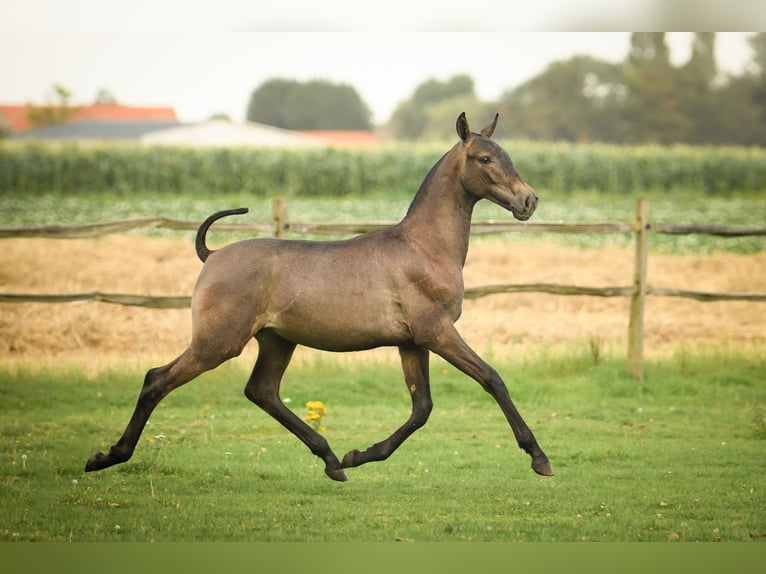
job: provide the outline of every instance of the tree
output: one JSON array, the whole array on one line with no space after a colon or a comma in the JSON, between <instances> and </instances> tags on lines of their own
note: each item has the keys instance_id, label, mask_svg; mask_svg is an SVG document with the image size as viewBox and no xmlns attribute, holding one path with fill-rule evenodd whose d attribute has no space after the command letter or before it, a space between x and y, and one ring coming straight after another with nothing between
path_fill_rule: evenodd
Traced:
<instances>
[{"instance_id":1,"label":"tree","mask_svg":"<svg viewBox=\"0 0 766 574\"><path fill-rule=\"evenodd\" d=\"M630 35L630 51L624 61L614 64L583 55L551 63L543 72L503 94L497 104L482 102L475 95L471 77L457 76L446 81L430 79L419 85L410 97L398 106L389 123L390 132L397 137L410 139L444 137L449 116L464 110L488 116L498 110L506 119L498 124L495 137L524 137L533 139L629 143L766 145L766 33L756 33L749 38L754 58L744 74L731 76L719 73L715 58L716 32L694 32L689 61L677 66L671 62L664 32L637 32Z\"/></svg>"},{"instance_id":2,"label":"tree","mask_svg":"<svg viewBox=\"0 0 766 574\"><path fill-rule=\"evenodd\" d=\"M764 77L766 74L766 32L759 32L750 37L748 41L753 52L753 59L754 73Z\"/></svg>"},{"instance_id":3,"label":"tree","mask_svg":"<svg viewBox=\"0 0 766 574\"><path fill-rule=\"evenodd\" d=\"M670 65L669 58L669 50L665 41L665 32L633 32L630 41L631 45L628 57L628 63L633 66L638 67L652 66L657 67L667 67Z\"/></svg>"},{"instance_id":4,"label":"tree","mask_svg":"<svg viewBox=\"0 0 766 574\"><path fill-rule=\"evenodd\" d=\"M692 44L692 53L689 61L684 68L692 75L695 80L699 82L699 86L709 88L715 78L717 71L717 67L715 59L716 32L695 32Z\"/></svg>"},{"instance_id":5,"label":"tree","mask_svg":"<svg viewBox=\"0 0 766 574\"><path fill-rule=\"evenodd\" d=\"M631 36L631 47L625 69L626 84L628 88L628 92L622 116L626 124L630 125L630 131L625 133L627 142L651 142L664 144L687 141L691 130L690 123L686 110L686 103L681 96L677 71L670 63L668 50L663 32L634 32Z\"/></svg>"},{"instance_id":6,"label":"tree","mask_svg":"<svg viewBox=\"0 0 766 574\"><path fill-rule=\"evenodd\" d=\"M473 118L472 122L476 131L492 119L497 110L497 104L490 102L483 102L473 93L456 96L433 103L425 108L425 126L420 134L419 139L431 141L442 141L454 139L456 118L460 112L465 112L468 118Z\"/></svg>"},{"instance_id":7,"label":"tree","mask_svg":"<svg viewBox=\"0 0 766 574\"><path fill-rule=\"evenodd\" d=\"M429 79L419 85L414 92L411 99L416 106L425 106L453 98L457 96L469 95L474 94L474 80L469 76L464 74L460 74L452 77L445 81L441 81L436 79Z\"/></svg>"},{"instance_id":8,"label":"tree","mask_svg":"<svg viewBox=\"0 0 766 574\"><path fill-rule=\"evenodd\" d=\"M246 116L248 120L278 127L286 128L290 125L289 112L286 106L288 94L299 85L295 81L277 78L263 82L252 94Z\"/></svg>"},{"instance_id":9,"label":"tree","mask_svg":"<svg viewBox=\"0 0 766 574\"><path fill-rule=\"evenodd\" d=\"M32 104L27 104L27 116L31 124L37 127L53 124L58 124L66 122L74 111L79 108L69 106L72 94L68 89L59 84L52 85L53 97L56 101L52 102L50 98L47 104L43 106L39 106Z\"/></svg>"},{"instance_id":10,"label":"tree","mask_svg":"<svg viewBox=\"0 0 766 574\"><path fill-rule=\"evenodd\" d=\"M111 92L104 88L101 88L97 93L93 104L100 105L112 105L117 104L117 100Z\"/></svg>"},{"instance_id":11,"label":"tree","mask_svg":"<svg viewBox=\"0 0 766 574\"><path fill-rule=\"evenodd\" d=\"M726 104L720 97L719 91L714 84L717 74L717 67L715 59L715 42L716 36L714 32L695 32L692 44L692 52L689 61L677 71L678 81L676 88L679 93L679 99L684 102L685 112L689 122L689 127L686 141L690 143L716 142L720 136L724 127L720 122L722 115L720 106Z\"/></svg>"},{"instance_id":12,"label":"tree","mask_svg":"<svg viewBox=\"0 0 766 574\"><path fill-rule=\"evenodd\" d=\"M353 87L346 84L338 84L323 80L313 80L306 82L277 78L273 78L262 83L251 95L246 116L248 120L286 129L303 130L372 130L371 111Z\"/></svg>"},{"instance_id":13,"label":"tree","mask_svg":"<svg viewBox=\"0 0 766 574\"><path fill-rule=\"evenodd\" d=\"M695 114L697 130L697 142L717 144L766 145L766 33L756 33L748 39L752 52L752 60L742 74L721 78L717 78L708 94L709 100L704 108L696 110L692 104L691 109ZM690 101L694 104L695 98L690 95ZM706 33L697 33L698 38ZM695 58L694 53L690 64Z\"/></svg>"},{"instance_id":14,"label":"tree","mask_svg":"<svg viewBox=\"0 0 766 574\"><path fill-rule=\"evenodd\" d=\"M766 145L766 123L762 114L762 109L756 104L754 96L757 89L757 83L754 77L750 75L743 75L729 78L725 85L715 90L711 104L711 112L705 121L703 119L704 132L698 143L721 144L754 145Z\"/></svg>"},{"instance_id":15,"label":"tree","mask_svg":"<svg viewBox=\"0 0 766 574\"><path fill-rule=\"evenodd\" d=\"M759 32L749 39L750 46L753 51L753 73L748 77L751 84L751 95L749 102L753 109L757 117L756 127L758 134L756 141L759 145L766 145L766 32Z\"/></svg>"},{"instance_id":16,"label":"tree","mask_svg":"<svg viewBox=\"0 0 766 574\"><path fill-rule=\"evenodd\" d=\"M2 139L9 138L12 134L12 129L9 123L3 115L4 114L0 113L0 140Z\"/></svg>"},{"instance_id":17,"label":"tree","mask_svg":"<svg viewBox=\"0 0 766 574\"><path fill-rule=\"evenodd\" d=\"M625 98L626 88L620 66L585 56L577 56L568 60L552 63L542 73L514 89L507 92L501 97L502 111L513 120L497 127L500 137L526 137L535 139L581 141L615 139L621 130L616 110Z\"/></svg>"},{"instance_id":18,"label":"tree","mask_svg":"<svg viewBox=\"0 0 766 574\"><path fill-rule=\"evenodd\" d=\"M469 76L460 73L444 81L431 78L417 86L411 97L398 105L388 123L388 128L394 137L412 140L420 138L436 139L454 133L454 120L461 111L471 112L487 105L480 103L474 91L474 80ZM444 122L447 109L452 117L448 123ZM461 110L461 106L470 108Z\"/></svg>"}]
</instances>

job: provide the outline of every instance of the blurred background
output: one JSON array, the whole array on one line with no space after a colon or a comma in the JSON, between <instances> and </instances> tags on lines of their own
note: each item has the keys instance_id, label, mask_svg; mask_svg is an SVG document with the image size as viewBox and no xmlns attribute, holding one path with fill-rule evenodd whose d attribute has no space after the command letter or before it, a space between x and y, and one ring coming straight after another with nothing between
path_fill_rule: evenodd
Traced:
<instances>
[{"instance_id":1,"label":"blurred background","mask_svg":"<svg viewBox=\"0 0 766 574\"><path fill-rule=\"evenodd\" d=\"M261 11L242 1L133 3L127 13L118 3L81 0L64 4L44 0L3 2L0 22L0 136L7 138L136 138L161 128L198 125L215 119L240 126L250 122L295 131L360 131L373 135L354 139L358 143L395 139L414 140L453 138L456 113L464 110L478 124L501 112L497 136L549 141L763 145L766 135L766 34L741 32L641 32L583 31L613 27L702 27L713 19L719 28L732 27L737 1L727 3L726 12L711 2L623 2L618 11L602 1L540 3L520 10L514 3L489 2L481 11L406 9L400 1L362 15L340 2L323 3L321 7L291 3ZM81 122L78 130L27 132L47 126ZM123 122L123 134L85 124L95 122ZM759 9L749 8L738 15L751 25Z\"/></svg>"}]
</instances>

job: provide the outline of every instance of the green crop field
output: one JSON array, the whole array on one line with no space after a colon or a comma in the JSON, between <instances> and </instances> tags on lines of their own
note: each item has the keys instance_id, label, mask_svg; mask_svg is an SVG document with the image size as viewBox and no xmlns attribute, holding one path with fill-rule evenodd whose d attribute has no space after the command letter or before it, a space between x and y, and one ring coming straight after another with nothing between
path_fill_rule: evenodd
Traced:
<instances>
[{"instance_id":1,"label":"green crop field","mask_svg":"<svg viewBox=\"0 0 766 574\"><path fill-rule=\"evenodd\" d=\"M495 403L478 385L439 360L431 361L435 409L428 423L386 461L349 470L346 484L326 479L322 464L295 438L241 395L248 367L235 360L172 393L156 410L130 462L96 473L83 473L84 460L94 451L112 445L125 426L139 389L143 374L130 366L87 373L84 368L0 368L0 539L7 541L576 541L766 541L766 461L763 456L766 433L766 365L762 356L712 349L651 362L643 385L626 376L623 361L578 354L555 357L541 355L498 365L517 404L552 461L556 477L535 476ZM396 364L385 360L339 362L330 356L296 363L287 373L281 398L302 416L308 401L322 400L328 411L321 421L327 439L339 455L383 439L408 417L409 400Z\"/></svg>"},{"instance_id":2,"label":"green crop field","mask_svg":"<svg viewBox=\"0 0 766 574\"><path fill-rule=\"evenodd\" d=\"M318 150L232 149L205 149L146 147L118 143L102 144L50 144L7 142L0 145L0 188L32 194L52 192L62 195L106 191L126 196L144 189L159 194L191 193L212 195L243 192L253 196L269 197L277 194L291 196L361 196L373 193L397 193L418 185L430 168L455 142L451 141L438 144L412 144L398 143L367 150L324 149ZM665 193L691 189L702 195L725 195L756 192L766 189L766 153L762 148L581 144L506 141L500 142L511 155L520 172L534 187L554 189L566 193L588 191L630 194L653 192Z\"/></svg>"}]
</instances>

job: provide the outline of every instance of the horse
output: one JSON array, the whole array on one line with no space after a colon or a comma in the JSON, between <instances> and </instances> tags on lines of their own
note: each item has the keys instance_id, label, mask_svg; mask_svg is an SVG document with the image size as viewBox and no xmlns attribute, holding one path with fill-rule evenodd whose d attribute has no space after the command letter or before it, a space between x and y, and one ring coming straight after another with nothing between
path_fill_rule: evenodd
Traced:
<instances>
[{"instance_id":1,"label":"horse","mask_svg":"<svg viewBox=\"0 0 766 574\"><path fill-rule=\"evenodd\" d=\"M250 339L257 339L258 355L243 394L289 430L325 463L325 475L336 481L348 480L344 469L387 459L410 435L425 424L432 409L428 357L433 352L476 381L495 399L515 435L518 444L531 458L531 468L545 477L553 474L549 461L515 406L500 375L465 342L453 324L461 316L464 288L462 272L467 255L473 207L484 198L509 210L517 220L526 221L533 215L539 201L533 189L520 177L508 153L491 139L499 115L478 133L471 132L464 112L456 120L457 143L430 169L402 220L396 225L343 240L321 241L257 238L234 242L216 250L209 250L204 239L210 226L221 217L247 213L246 207L214 213L199 226L195 243L197 254L204 264L191 296L192 334L189 346L170 363L147 371L135 409L120 439L106 453L96 452L87 460L85 472L100 470L130 459L149 416L161 400L173 390L240 354ZM386 439L362 451L353 449L339 460L324 437L288 408L279 395L281 380L297 345L333 352L361 351L384 346L397 347L412 405L410 417Z\"/></svg>"}]
</instances>

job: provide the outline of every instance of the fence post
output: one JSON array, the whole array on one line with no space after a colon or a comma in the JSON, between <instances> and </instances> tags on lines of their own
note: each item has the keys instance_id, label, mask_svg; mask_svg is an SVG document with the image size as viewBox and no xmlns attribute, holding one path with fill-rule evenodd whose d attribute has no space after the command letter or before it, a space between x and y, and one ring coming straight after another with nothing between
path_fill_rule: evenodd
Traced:
<instances>
[{"instance_id":1,"label":"fence post","mask_svg":"<svg viewBox=\"0 0 766 574\"><path fill-rule=\"evenodd\" d=\"M287 202L285 198L274 198L272 201L272 222L274 226L274 237L278 238L282 238L286 236L288 227L287 212Z\"/></svg>"},{"instance_id":2,"label":"fence post","mask_svg":"<svg viewBox=\"0 0 766 574\"><path fill-rule=\"evenodd\" d=\"M645 198L639 198L636 203L636 220L634 224L636 239L635 257L633 283L634 290L631 299L628 333L628 369L631 376L641 381L644 377L643 338L644 308L647 286L646 282L648 253L648 233L650 225L648 221L649 203Z\"/></svg>"}]
</instances>

